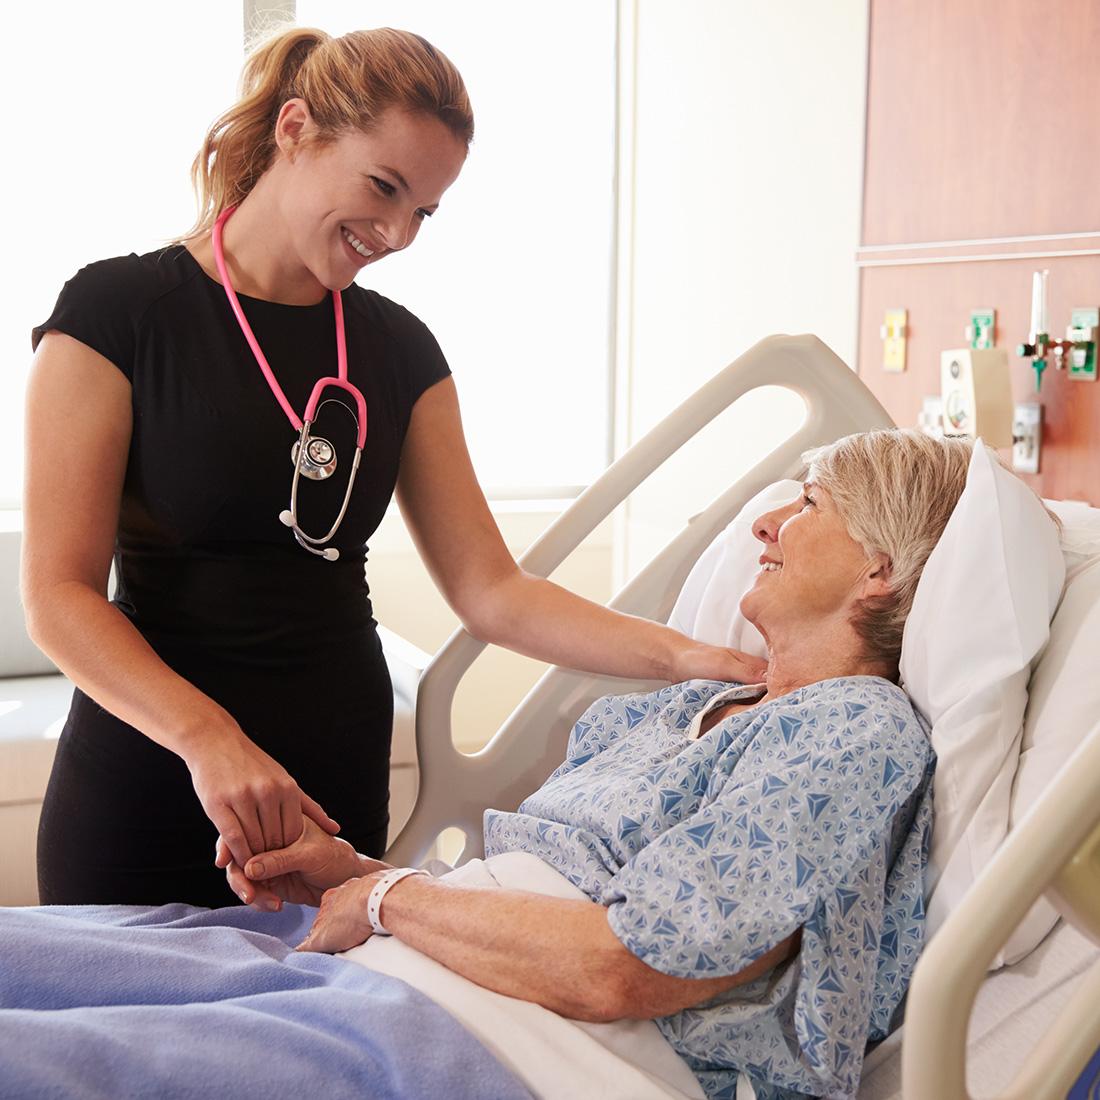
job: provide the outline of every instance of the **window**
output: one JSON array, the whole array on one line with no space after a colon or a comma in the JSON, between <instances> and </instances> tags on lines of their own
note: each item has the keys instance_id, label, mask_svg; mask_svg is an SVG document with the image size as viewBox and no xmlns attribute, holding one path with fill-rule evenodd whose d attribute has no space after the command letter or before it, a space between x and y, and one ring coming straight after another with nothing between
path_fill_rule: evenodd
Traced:
<instances>
[{"instance_id":1,"label":"window","mask_svg":"<svg viewBox=\"0 0 1100 1100\"><path fill-rule=\"evenodd\" d=\"M210 122L233 101L243 56L241 7L221 0L191 0L185 5L166 6L141 0L114 0L108 5L46 4L13 5L6 17L9 47L4 58L9 89L19 91L19 109L10 113L5 190L9 203L5 229L7 259L3 271L4 322L0 338L6 369L0 373L0 401L7 414L0 450L0 505L17 506L21 494L24 385L31 357L30 329L47 318L64 282L86 263L116 255L154 250L189 228L195 217L188 169Z\"/></svg>"},{"instance_id":2,"label":"window","mask_svg":"<svg viewBox=\"0 0 1100 1100\"><path fill-rule=\"evenodd\" d=\"M299 0L295 21L339 34L353 28L387 25L414 30L442 49L463 72L475 110L476 134L468 164L411 250L364 272L360 281L408 307L432 328L453 368L474 465L489 496L552 496L591 482L608 462L615 87L615 5L609 0L564 0L549 8L500 0L397 0L370 3ZM30 107L13 115L7 193L11 198L2 344L8 369L0 375L0 400L10 413L0 452L0 505L17 505L22 485L22 414L32 326L47 317L65 280L93 260L158 248L190 227L195 215L189 168L209 124L234 101L242 60L242 6L220 0L195 0L182 7L116 0L109 5L25 5L12 10L8 76Z\"/></svg>"}]
</instances>

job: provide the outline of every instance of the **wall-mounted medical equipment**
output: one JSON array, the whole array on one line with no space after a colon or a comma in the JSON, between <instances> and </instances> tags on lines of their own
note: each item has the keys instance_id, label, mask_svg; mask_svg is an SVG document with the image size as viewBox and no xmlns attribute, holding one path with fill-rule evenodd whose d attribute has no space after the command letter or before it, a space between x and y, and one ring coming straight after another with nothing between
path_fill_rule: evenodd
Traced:
<instances>
[{"instance_id":1,"label":"wall-mounted medical equipment","mask_svg":"<svg viewBox=\"0 0 1100 1100\"><path fill-rule=\"evenodd\" d=\"M883 360L883 370L891 372L903 372L906 367L906 350L908 331L907 308L886 310L884 321L880 328L880 336L884 343Z\"/></svg>"},{"instance_id":2,"label":"wall-mounted medical equipment","mask_svg":"<svg viewBox=\"0 0 1100 1100\"><path fill-rule=\"evenodd\" d=\"M1012 467L1015 472L1035 474L1039 473L1043 415L1043 406L1038 403L1021 403L1015 405L1013 433Z\"/></svg>"},{"instance_id":3,"label":"wall-mounted medical equipment","mask_svg":"<svg viewBox=\"0 0 1100 1100\"><path fill-rule=\"evenodd\" d=\"M1100 310L1087 307L1074 309L1063 340L1050 340L1047 307L1047 286L1048 270L1035 271L1033 276L1031 318L1027 342L1017 346L1017 355L1030 360L1035 373L1035 388L1038 393L1049 355L1058 371L1068 368L1068 376L1074 380L1095 381L1097 377L1097 338L1100 325Z\"/></svg>"},{"instance_id":4,"label":"wall-mounted medical equipment","mask_svg":"<svg viewBox=\"0 0 1100 1100\"><path fill-rule=\"evenodd\" d=\"M1066 332L1066 340L1071 346L1068 355L1068 377L1073 380L1090 381L1097 381L1097 345L1100 326L1100 309L1091 307L1081 307L1072 310L1070 324Z\"/></svg>"},{"instance_id":5,"label":"wall-mounted medical equipment","mask_svg":"<svg viewBox=\"0 0 1100 1100\"><path fill-rule=\"evenodd\" d=\"M970 311L970 321L965 330L965 337L971 349L978 350L983 350L991 348L995 345L995 338L996 312L994 308L983 308Z\"/></svg>"},{"instance_id":6,"label":"wall-mounted medical equipment","mask_svg":"<svg viewBox=\"0 0 1100 1100\"><path fill-rule=\"evenodd\" d=\"M918 429L928 435L939 438L943 438L943 400L940 394L924 395L922 402L922 407L918 414L917 425Z\"/></svg>"},{"instance_id":7,"label":"wall-mounted medical equipment","mask_svg":"<svg viewBox=\"0 0 1100 1100\"><path fill-rule=\"evenodd\" d=\"M980 437L989 445L997 449L1013 445L1013 403L1007 352L999 348L979 349L965 348L941 352L941 393L943 401L943 430L946 435Z\"/></svg>"},{"instance_id":8,"label":"wall-mounted medical equipment","mask_svg":"<svg viewBox=\"0 0 1100 1100\"><path fill-rule=\"evenodd\" d=\"M1031 359L1031 365L1035 372L1035 391L1040 392L1042 375L1047 365L1046 357L1049 349L1049 336L1047 330L1047 280L1050 270L1034 271L1032 288L1031 315L1027 342L1017 346L1017 355L1023 358Z\"/></svg>"}]
</instances>

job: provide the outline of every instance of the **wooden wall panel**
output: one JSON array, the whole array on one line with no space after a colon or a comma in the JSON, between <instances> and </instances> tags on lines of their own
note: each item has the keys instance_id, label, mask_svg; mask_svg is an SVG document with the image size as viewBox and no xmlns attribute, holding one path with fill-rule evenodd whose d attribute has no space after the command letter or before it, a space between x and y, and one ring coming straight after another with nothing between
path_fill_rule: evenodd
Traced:
<instances>
[{"instance_id":1,"label":"wooden wall panel","mask_svg":"<svg viewBox=\"0 0 1100 1100\"><path fill-rule=\"evenodd\" d=\"M1043 496L1086 500L1100 507L1100 383L1073 382L1049 368L1037 396L1031 369L1013 353L1028 334L1032 272L1049 268L1049 320L1053 336L1062 337L1073 306L1100 306L1100 78L1100 0L871 0L864 195L858 371L899 424L914 424L924 395L939 393L939 352L964 345L970 309L993 306L998 312L997 345L1008 348L1016 399L1042 402L1045 420L1041 472L1027 479ZM879 328L887 308L909 309L908 369L900 376L883 372Z\"/></svg>"},{"instance_id":2,"label":"wooden wall panel","mask_svg":"<svg viewBox=\"0 0 1100 1100\"><path fill-rule=\"evenodd\" d=\"M1100 382L1069 381L1065 373L1047 367L1039 395L1034 391L1034 371L1014 354L1016 345L1028 338L1032 271L1048 268L1048 311L1053 332L1061 337L1074 306L1100 306L1100 255L1062 258L869 267L861 271L860 375L899 425L915 425L924 395L939 393L940 352L966 346L965 331L971 309L991 306L997 309L996 345L1008 349L1016 401L1040 401L1044 406L1044 441L1039 475L1024 477L1042 496L1086 500L1100 507ZM910 333L907 349L907 370L898 375L882 371L883 346L878 329L887 308L908 308Z\"/></svg>"},{"instance_id":3,"label":"wooden wall panel","mask_svg":"<svg viewBox=\"0 0 1100 1100\"><path fill-rule=\"evenodd\" d=\"M871 0L863 245L1065 233L1100 229L1100 186L1096 177L1100 137L1100 2L1096 0Z\"/></svg>"}]
</instances>

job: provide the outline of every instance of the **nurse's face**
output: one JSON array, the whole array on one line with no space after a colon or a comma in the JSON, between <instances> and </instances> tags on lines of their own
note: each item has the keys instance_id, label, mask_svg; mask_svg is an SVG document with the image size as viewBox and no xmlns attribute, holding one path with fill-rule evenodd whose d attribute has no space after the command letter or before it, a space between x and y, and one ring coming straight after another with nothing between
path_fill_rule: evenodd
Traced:
<instances>
[{"instance_id":1,"label":"nurse's face","mask_svg":"<svg viewBox=\"0 0 1100 1100\"><path fill-rule=\"evenodd\" d=\"M316 148L301 144L301 137L317 131L302 100L291 100L281 111L275 134L283 157L279 205L291 236L291 244L305 265L327 289L342 289L351 283L360 269L410 245L458 175L467 156L463 143L438 119L393 108L384 112L369 133L351 130L330 144Z\"/></svg>"},{"instance_id":2,"label":"nurse's face","mask_svg":"<svg viewBox=\"0 0 1100 1100\"><path fill-rule=\"evenodd\" d=\"M760 571L751 590L741 599L741 612L770 639L783 630L807 629L826 620L846 620L861 599L888 591L885 556L870 556L850 534L828 491L808 481L800 497L759 517L753 525L754 534L761 543Z\"/></svg>"}]
</instances>

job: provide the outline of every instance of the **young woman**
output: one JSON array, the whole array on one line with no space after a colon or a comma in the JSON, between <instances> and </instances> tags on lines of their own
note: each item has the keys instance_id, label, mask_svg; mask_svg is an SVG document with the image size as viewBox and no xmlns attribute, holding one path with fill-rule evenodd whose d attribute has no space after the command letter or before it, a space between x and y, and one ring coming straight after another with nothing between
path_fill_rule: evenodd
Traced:
<instances>
[{"instance_id":1,"label":"young woman","mask_svg":"<svg viewBox=\"0 0 1100 1100\"><path fill-rule=\"evenodd\" d=\"M505 546L471 468L448 364L428 329L407 310L352 281L362 269L410 245L463 168L474 123L462 79L450 61L417 35L386 29L332 36L296 27L268 40L247 60L240 99L210 130L193 167L201 214L191 234L165 249L92 263L67 282L50 317L32 331L35 356L28 396L23 592L31 636L77 685L43 808L38 847L40 900L49 904L188 902L214 906L235 901L212 857L220 834L237 864L297 840L304 816L374 857L386 846L392 694L364 574L365 548L395 491L414 539L440 589L467 629L480 638L549 662L624 676L758 680L764 665L735 652L699 645L667 627L609 611L520 570ZM119 585L113 602L105 597L112 557Z\"/></svg>"}]
</instances>

